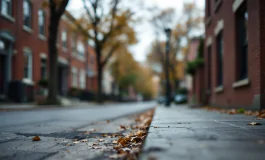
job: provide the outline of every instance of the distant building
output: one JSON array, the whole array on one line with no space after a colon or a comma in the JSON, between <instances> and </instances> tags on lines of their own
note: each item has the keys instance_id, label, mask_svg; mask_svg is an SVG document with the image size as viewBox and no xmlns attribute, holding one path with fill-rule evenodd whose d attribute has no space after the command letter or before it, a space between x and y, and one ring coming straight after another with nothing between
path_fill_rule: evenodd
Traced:
<instances>
[{"instance_id":1,"label":"distant building","mask_svg":"<svg viewBox=\"0 0 265 160\"><path fill-rule=\"evenodd\" d=\"M197 101L196 88L197 88L196 81L196 76L193 76L186 74L185 79L185 84L189 94L189 102L192 103L194 103L191 101ZM199 37L195 37L191 39L190 44L188 47L187 62L190 62L196 59L198 55L198 48L200 43L200 39Z\"/></svg>"},{"instance_id":2,"label":"distant building","mask_svg":"<svg viewBox=\"0 0 265 160\"><path fill-rule=\"evenodd\" d=\"M0 7L0 94L0 98L7 98L16 99L16 101L30 101L34 100L34 93L38 86L39 80L48 78L48 65L49 61L48 50L48 34L49 12L48 8L43 8L42 3L46 0L2 0ZM72 30L72 25L74 25L74 19L69 12L65 12L61 19L58 34L57 46L58 52L58 93L62 96L66 96L70 88L77 88L83 90L95 90L94 85L96 84L95 79L95 56L91 47L89 48L85 39L82 35Z\"/></svg>"},{"instance_id":3,"label":"distant building","mask_svg":"<svg viewBox=\"0 0 265 160\"><path fill-rule=\"evenodd\" d=\"M206 37L204 58L205 62L205 76L204 80L208 103L212 105L227 107L260 108L265 108L265 102L264 98L265 94L265 45L265 0L206 0L205 15L205 23Z\"/></svg>"}]
</instances>

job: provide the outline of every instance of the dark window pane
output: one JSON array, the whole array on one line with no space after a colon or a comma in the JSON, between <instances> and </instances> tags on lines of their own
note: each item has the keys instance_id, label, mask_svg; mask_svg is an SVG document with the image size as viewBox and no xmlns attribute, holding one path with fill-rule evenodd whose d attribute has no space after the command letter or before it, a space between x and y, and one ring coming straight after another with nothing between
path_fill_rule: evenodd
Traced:
<instances>
[{"instance_id":1,"label":"dark window pane","mask_svg":"<svg viewBox=\"0 0 265 160\"><path fill-rule=\"evenodd\" d=\"M222 86L223 84L223 38L222 31L218 34L217 39L217 86Z\"/></svg>"},{"instance_id":2,"label":"dark window pane","mask_svg":"<svg viewBox=\"0 0 265 160\"><path fill-rule=\"evenodd\" d=\"M237 64L237 80L239 80L244 79L248 77L248 39L247 32L248 18L248 14L246 6L246 5L245 1L241 7L240 7L236 13L236 29L237 37L236 35L237 41Z\"/></svg>"},{"instance_id":3,"label":"dark window pane","mask_svg":"<svg viewBox=\"0 0 265 160\"><path fill-rule=\"evenodd\" d=\"M28 0L24 0L23 3L23 18L24 16L23 21L24 26L26 26L30 28L32 27L31 21L32 17L32 6L30 1Z\"/></svg>"}]
</instances>

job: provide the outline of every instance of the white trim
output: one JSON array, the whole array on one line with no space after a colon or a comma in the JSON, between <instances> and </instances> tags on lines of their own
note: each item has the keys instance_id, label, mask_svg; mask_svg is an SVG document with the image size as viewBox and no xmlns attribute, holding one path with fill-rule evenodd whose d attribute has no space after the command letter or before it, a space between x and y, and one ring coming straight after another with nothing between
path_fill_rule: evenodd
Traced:
<instances>
[{"instance_id":1,"label":"white trim","mask_svg":"<svg viewBox=\"0 0 265 160\"><path fill-rule=\"evenodd\" d=\"M32 50L28 47L24 47L23 50L23 52L28 52L32 53Z\"/></svg>"},{"instance_id":2,"label":"white trim","mask_svg":"<svg viewBox=\"0 0 265 160\"><path fill-rule=\"evenodd\" d=\"M36 83L30 79L24 78L23 77L22 82L26 84L33 85Z\"/></svg>"},{"instance_id":3,"label":"white trim","mask_svg":"<svg viewBox=\"0 0 265 160\"><path fill-rule=\"evenodd\" d=\"M1 13L1 16L10 21L14 23L15 22L15 18L9 15Z\"/></svg>"},{"instance_id":4,"label":"white trim","mask_svg":"<svg viewBox=\"0 0 265 160\"><path fill-rule=\"evenodd\" d=\"M72 69L71 69L73 73L77 73L77 68L76 67L72 67Z\"/></svg>"},{"instance_id":5,"label":"white trim","mask_svg":"<svg viewBox=\"0 0 265 160\"><path fill-rule=\"evenodd\" d=\"M216 26L214 30L214 33L216 37L223 29L224 27L224 20L222 19L218 21Z\"/></svg>"},{"instance_id":6,"label":"white trim","mask_svg":"<svg viewBox=\"0 0 265 160\"><path fill-rule=\"evenodd\" d=\"M244 0L234 0L234 2L232 8L233 12L236 12L241 5L243 4Z\"/></svg>"},{"instance_id":7,"label":"white trim","mask_svg":"<svg viewBox=\"0 0 265 160\"><path fill-rule=\"evenodd\" d=\"M46 41L46 39L45 35L40 34L38 35L39 39L40 39L44 41Z\"/></svg>"},{"instance_id":8,"label":"white trim","mask_svg":"<svg viewBox=\"0 0 265 160\"><path fill-rule=\"evenodd\" d=\"M40 57L43 59L47 59L47 55L44 53L40 53Z\"/></svg>"},{"instance_id":9,"label":"white trim","mask_svg":"<svg viewBox=\"0 0 265 160\"><path fill-rule=\"evenodd\" d=\"M33 55L31 49L28 47L24 47L23 50L24 53L23 54L24 58L23 56L24 59L26 55L28 58L28 67L27 65L28 69L28 78L24 78L26 77L23 78L28 80L24 83L31 84L33 84L27 81L32 81L33 75ZM24 66L26 64L23 64L23 68ZM24 72L24 70L22 71ZM26 73L22 73L24 74Z\"/></svg>"},{"instance_id":10,"label":"white trim","mask_svg":"<svg viewBox=\"0 0 265 160\"><path fill-rule=\"evenodd\" d=\"M212 46L212 36L210 36L207 38L206 45L208 48L211 44Z\"/></svg>"},{"instance_id":11,"label":"white trim","mask_svg":"<svg viewBox=\"0 0 265 160\"><path fill-rule=\"evenodd\" d=\"M223 86L220 86L215 88L215 93L219 93L224 91L224 90Z\"/></svg>"},{"instance_id":12,"label":"white trim","mask_svg":"<svg viewBox=\"0 0 265 160\"><path fill-rule=\"evenodd\" d=\"M236 82L233 83L232 87L235 88L246 86L250 84L250 82L248 78L242 80L240 80Z\"/></svg>"},{"instance_id":13,"label":"white trim","mask_svg":"<svg viewBox=\"0 0 265 160\"><path fill-rule=\"evenodd\" d=\"M58 63L59 62L63 64L68 64L68 63L67 59L63 58L64 57L59 57L58 59Z\"/></svg>"},{"instance_id":14,"label":"white trim","mask_svg":"<svg viewBox=\"0 0 265 160\"><path fill-rule=\"evenodd\" d=\"M29 33L32 33L34 31L32 29L24 25L23 26L23 30Z\"/></svg>"}]
</instances>

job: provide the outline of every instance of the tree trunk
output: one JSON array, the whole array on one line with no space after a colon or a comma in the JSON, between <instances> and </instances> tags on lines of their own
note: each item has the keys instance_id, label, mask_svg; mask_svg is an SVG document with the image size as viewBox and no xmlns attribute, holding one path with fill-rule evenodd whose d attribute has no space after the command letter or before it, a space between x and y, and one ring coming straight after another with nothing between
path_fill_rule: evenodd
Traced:
<instances>
[{"instance_id":1,"label":"tree trunk","mask_svg":"<svg viewBox=\"0 0 265 160\"><path fill-rule=\"evenodd\" d=\"M97 102L99 103L103 103L102 90L102 80L103 76L102 78L103 67L101 63L101 52L100 47L97 46L96 48L97 58L97 72L98 70L97 77L98 84L97 93Z\"/></svg>"},{"instance_id":2,"label":"tree trunk","mask_svg":"<svg viewBox=\"0 0 265 160\"><path fill-rule=\"evenodd\" d=\"M56 104L58 103L57 94L57 80L58 76L57 71L58 73L57 63L57 59L58 55L56 45L57 36L59 20L54 16L51 15L50 17L49 34L48 42L49 56L49 81L48 86L49 92L47 102L49 104Z\"/></svg>"},{"instance_id":3,"label":"tree trunk","mask_svg":"<svg viewBox=\"0 0 265 160\"><path fill-rule=\"evenodd\" d=\"M97 78L98 82L98 86L97 99L98 104L99 103L103 103L102 90L102 69L103 68L99 67L101 65L98 65L98 74Z\"/></svg>"}]
</instances>

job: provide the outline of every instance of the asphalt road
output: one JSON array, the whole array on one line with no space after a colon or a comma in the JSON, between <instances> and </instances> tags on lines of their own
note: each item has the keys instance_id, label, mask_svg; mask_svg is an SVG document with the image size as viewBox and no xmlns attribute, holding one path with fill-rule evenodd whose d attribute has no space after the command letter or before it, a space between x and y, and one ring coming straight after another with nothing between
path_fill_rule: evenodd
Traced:
<instances>
[{"instance_id":1,"label":"asphalt road","mask_svg":"<svg viewBox=\"0 0 265 160\"><path fill-rule=\"evenodd\" d=\"M157 104L154 102L146 102L142 103L131 103L113 104L103 105L101 106L97 105L84 107L68 108L34 110L28 111L24 111L0 112L0 132L21 133L50 133L74 130L78 129L90 124L90 123L102 120L114 119L119 117L138 112L154 107Z\"/></svg>"},{"instance_id":2,"label":"asphalt road","mask_svg":"<svg viewBox=\"0 0 265 160\"><path fill-rule=\"evenodd\" d=\"M106 159L112 152L113 146L110 146L111 142L115 139L111 138L106 139L95 147L93 149L94 143L99 143L98 140L99 137L103 138L102 134L106 134L120 133L120 125L126 125L134 122L134 118L128 115L141 112L156 106L156 102L149 102L145 103L128 103L118 104L98 105L78 106L70 108L57 108L16 111L4 111L0 112L0 159L9 160L28 160L52 160L65 159L69 160L76 159ZM87 139L87 143L73 143L74 139ZM41 140L36 142L32 141L32 138L36 136L37 134ZM92 132L86 133L92 129Z\"/></svg>"}]
</instances>

